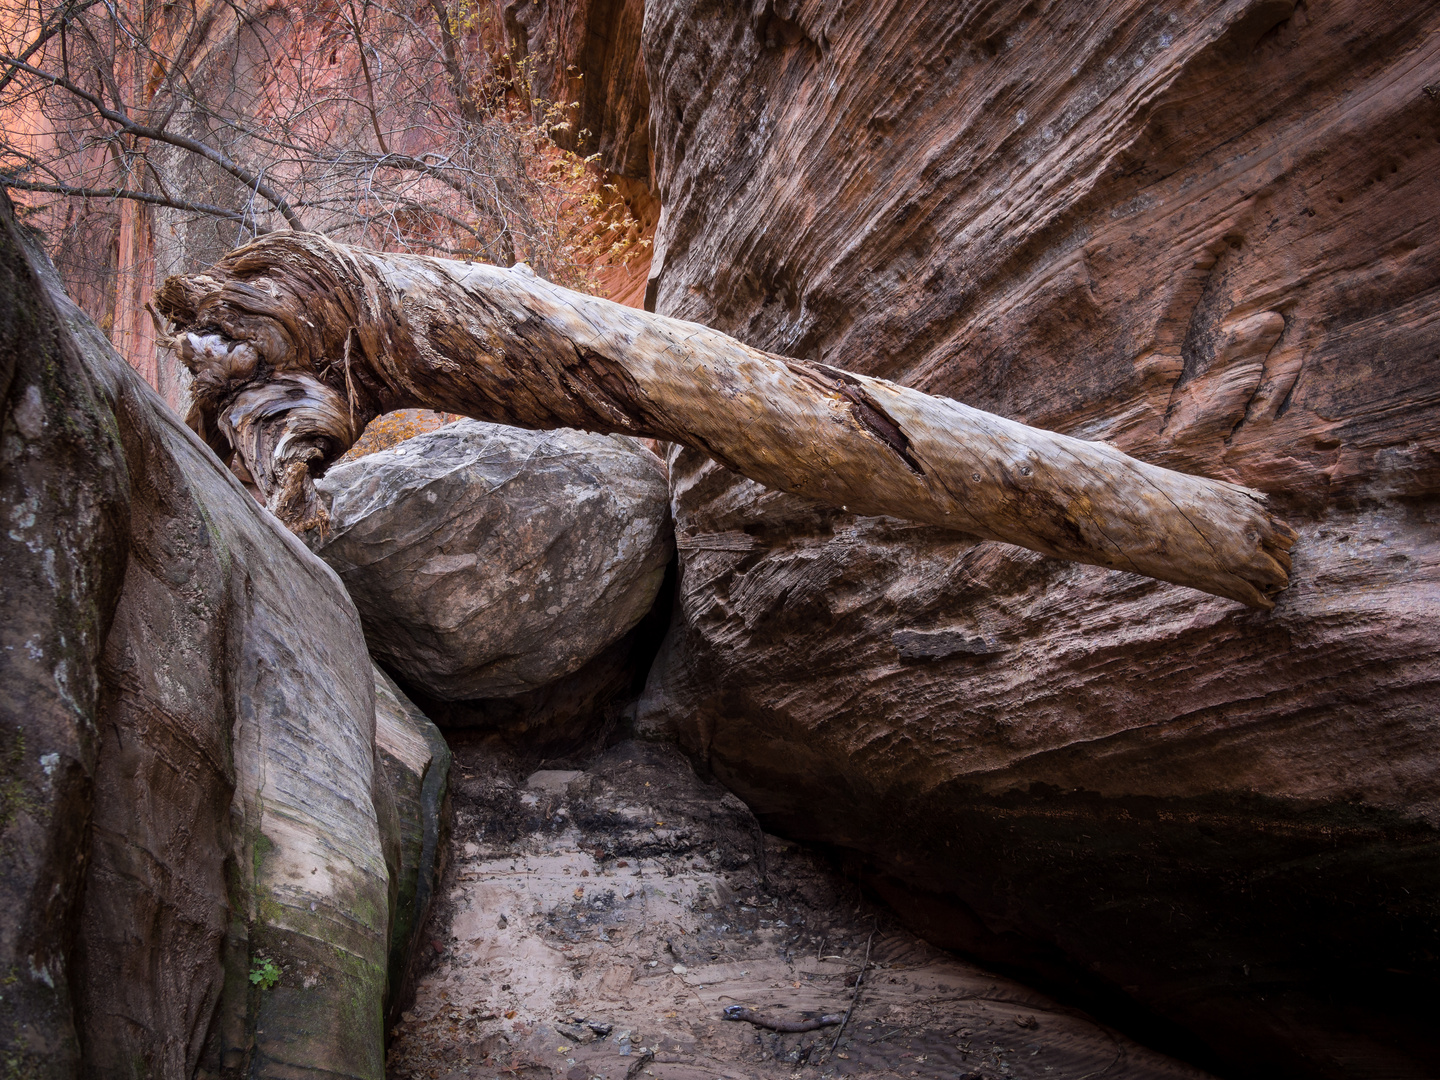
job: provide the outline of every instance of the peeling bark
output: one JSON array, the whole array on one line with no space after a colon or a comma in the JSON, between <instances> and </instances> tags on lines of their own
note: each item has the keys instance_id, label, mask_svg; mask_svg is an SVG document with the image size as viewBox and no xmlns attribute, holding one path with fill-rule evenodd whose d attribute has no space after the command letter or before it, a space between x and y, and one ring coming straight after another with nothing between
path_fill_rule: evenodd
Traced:
<instances>
[{"instance_id":1,"label":"peeling bark","mask_svg":"<svg viewBox=\"0 0 1440 1080\"><path fill-rule=\"evenodd\" d=\"M324 519L309 480L348 448L370 418L393 409L424 407L527 428L569 427L663 439L689 445L762 484L863 513L926 522L1062 558L1151 576L1266 609L1287 583L1294 532L1263 509L1263 496L1242 487L1150 466L1110 447L1041 430L882 380L756 350L709 328L624 307L552 285L520 266L511 269L356 249L310 234L271 235L234 252L206 273L166 280L156 299L182 359L196 376L192 423L220 449L236 448L275 512L301 532Z\"/></svg>"}]
</instances>

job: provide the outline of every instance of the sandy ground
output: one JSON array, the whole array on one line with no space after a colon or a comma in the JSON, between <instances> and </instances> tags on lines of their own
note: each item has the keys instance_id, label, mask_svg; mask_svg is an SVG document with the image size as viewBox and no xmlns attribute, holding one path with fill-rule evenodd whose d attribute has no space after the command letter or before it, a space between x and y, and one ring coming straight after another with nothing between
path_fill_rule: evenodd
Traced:
<instances>
[{"instance_id":1,"label":"sandy ground","mask_svg":"<svg viewBox=\"0 0 1440 1080\"><path fill-rule=\"evenodd\" d=\"M797 1080L851 1076L946 1078L1203 1078L1205 1074L1141 1047L1073 1010L925 944L900 927L821 856L763 834L742 802L697 779L684 759L668 748L633 742L614 747L580 770L548 769L528 774L479 745L456 740L455 829L444 890L430 927L428 969L418 981L414 1003L394 1030L388 1072L395 1078L523 1077L529 1080ZM787 1034L723 1017L732 1006L744 1006L765 1019L793 1022L852 1013L846 1024Z\"/></svg>"}]
</instances>

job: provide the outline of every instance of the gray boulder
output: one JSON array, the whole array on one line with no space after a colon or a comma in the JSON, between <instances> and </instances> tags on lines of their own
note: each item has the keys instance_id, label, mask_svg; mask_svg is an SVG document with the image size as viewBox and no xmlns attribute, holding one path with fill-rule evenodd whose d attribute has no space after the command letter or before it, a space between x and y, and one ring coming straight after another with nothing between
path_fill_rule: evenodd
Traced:
<instances>
[{"instance_id":1,"label":"gray boulder","mask_svg":"<svg viewBox=\"0 0 1440 1080\"><path fill-rule=\"evenodd\" d=\"M340 575L356 603L372 654L413 685L443 700L505 698L527 693L577 671L636 625L655 601L672 549L664 462L635 439L565 430L540 433L464 419L385 451L334 468L317 484L328 503L333 526L317 551Z\"/></svg>"},{"instance_id":2,"label":"gray boulder","mask_svg":"<svg viewBox=\"0 0 1440 1080\"><path fill-rule=\"evenodd\" d=\"M398 989L427 900L443 818L446 756L435 729L374 673L355 610L335 574L264 511L66 297L53 270L16 225L0 192L0 620L0 1031L0 1054L9 1075L44 1078L214 1075L383 1077L386 984Z\"/></svg>"},{"instance_id":3,"label":"gray boulder","mask_svg":"<svg viewBox=\"0 0 1440 1080\"><path fill-rule=\"evenodd\" d=\"M394 812L390 830L383 829L392 884L386 1029L392 1027L411 993L418 942L428 914L434 887L438 882L448 830L448 783L452 754L445 739L433 722L410 701L378 666L373 666L376 709L376 758Z\"/></svg>"}]
</instances>

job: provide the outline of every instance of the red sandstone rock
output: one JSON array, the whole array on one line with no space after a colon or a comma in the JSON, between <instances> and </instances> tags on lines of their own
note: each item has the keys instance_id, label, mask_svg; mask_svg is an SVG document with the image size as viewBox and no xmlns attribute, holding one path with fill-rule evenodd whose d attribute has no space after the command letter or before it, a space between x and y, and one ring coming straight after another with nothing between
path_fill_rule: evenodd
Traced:
<instances>
[{"instance_id":1,"label":"red sandstone rock","mask_svg":"<svg viewBox=\"0 0 1440 1080\"><path fill-rule=\"evenodd\" d=\"M1440 1056L1424 1003L1437 994L1440 784L1437 772L1440 420L1440 10L1431 5L1285 2L941 5L775 2L741 7L661 0L649 4L644 36L658 192L665 206L649 287L656 311L713 325L757 346L854 368L1074 435L1111 440L1140 459L1262 488L1300 532L1293 585L1272 614L1258 615L1172 588L881 519L856 519L763 490L686 451L674 461L672 484L682 571L676 622L642 707L642 724L677 735L776 830L865 852L878 885L940 941L1027 968L1124 1016L1130 1007L1188 1030L1235 1071L1428 1076Z\"/></svg>"},{"instance_id":2,"label":"red sandstone rock","mask_svg":"<svg viewBox=\"0 0 1440 1080\"><path fill-rule=\"evenodd\" d=\"M640 49L645 0L574 0L564 3L532 3L527 0L492 0L500 11L509 42L512 61L529 75L529 86L542 114L552 106L560 106L569 126L552 132L559 145L584 155L601 154L600 164L611 173L643 182L650 178L649 101L644 64Z\"/></svg>"}]
</instances>

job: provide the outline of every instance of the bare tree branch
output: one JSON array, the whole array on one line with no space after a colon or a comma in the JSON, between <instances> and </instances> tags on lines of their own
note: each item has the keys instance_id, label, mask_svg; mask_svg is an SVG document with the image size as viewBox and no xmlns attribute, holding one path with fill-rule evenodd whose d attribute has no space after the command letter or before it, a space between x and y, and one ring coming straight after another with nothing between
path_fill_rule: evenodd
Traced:
<instances>
[{"instance_id":1,"label":"bare tree branch","mask_svg":"<svg viewBox=\"0 0 1440 1080\"><path fill-rule=\"evenodd\" d=\"M62 31L74 16L97 4L101 0L82 0L78 3L67 3L56 15L54 21L42 25L41 29L34 41L22 51L18 59L22 62L27 62L56 34ZM12 63L0 79L0 93L3 93L21 69Z\"/></svg>"},{"instance_id":2,"label":"bare tree branch","mask_svg":"<svg viewBox=\"0 0 1440 1080\"><path fill-rule=\"evenodd\" d=\"M249 172L225 155L199 140L176 134L134 121L124 112L108 107L100 97L62 76L35 68L15 58L0 53L0 61L47 81L89 104L100 116L128 134L175 146L195 154L213 163L267 200L285 219L292 229L302 232L306 226L286 200L258 176Z\"/></svg>"},{"instance_id":3,"label":"bare tree branch","mask_svg":"<svg viewBox=\"0 0 1440 1080\"><path fill-rule=\"evenodd\" d=\"M0 187L29 191L50 193L82 198L127 199L133 201L240 222L246 221L246 214L213 204L192 202L167 196L123 188L90 188L59 184L40 183L0 174Z\"/></svg>"},{"instance_id":4,"label":"bare tree branch","mask_svg":"<svg viewBox=\"0 0 1440 1080\"><path fill-rule=\"evenodd\" d=\"M367 109L381 155L388 155L389 151L381 129L376 108L376 101L374 85L361 32L359 18L355 11L354 6L352 2L348 6L350 14L350 24L356 42L359 59L366 85L369 99Z\"/></svg>"},{"instance_id":5,"label":"bare tree branch","mask_svg":"<svg viewBox=\"0 0 1440 1080\"><path fill-rule=\"evenodd\" d=\"M466 85L460 60L458 39L444 0L429 0L431 8L435 15L443 49L443 62L451 90L460 109L465 124L478 124L481 117L481 110Z\"/></svg>"}]
</instances>

